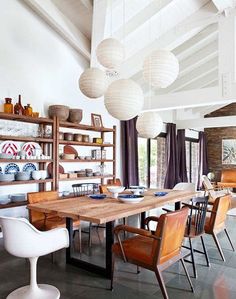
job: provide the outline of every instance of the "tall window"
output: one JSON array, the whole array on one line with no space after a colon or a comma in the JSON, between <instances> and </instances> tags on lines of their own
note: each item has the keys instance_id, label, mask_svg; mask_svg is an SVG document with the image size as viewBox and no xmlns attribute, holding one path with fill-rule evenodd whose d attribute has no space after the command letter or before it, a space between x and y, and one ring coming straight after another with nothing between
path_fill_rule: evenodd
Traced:
<instances>
[{"instance_id":1,"label":"tall window","mask_svg":"<svg viewBox=\"0 0 236 299\"><path fill-rule=\"evenodd\" d=\"M147 187L156 188L163 188L166 170L165 141L165 137L158 137L155 139L150 139L138 138L138 144L139 166L139 184Z\"/></svg>"},{"instance_id":2,"label":"tall window","mask_svg":"<svg viewBox=\"0 0 236 299\"><path fill-rule=\"evenodd\" d=\"M199 156L199 145L198 140L192 139L187 139L185 143L186 145L186 159L187 171L188 181L193 183L197 183L198 178L198 174Z\"/></svg>"}]
</instances>

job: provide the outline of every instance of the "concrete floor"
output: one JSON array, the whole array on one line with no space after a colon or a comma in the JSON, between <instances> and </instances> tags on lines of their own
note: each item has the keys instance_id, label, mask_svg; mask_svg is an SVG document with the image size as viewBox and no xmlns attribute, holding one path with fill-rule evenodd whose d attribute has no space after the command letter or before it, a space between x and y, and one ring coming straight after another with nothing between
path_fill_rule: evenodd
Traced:
<instances>
[{"instance_id":1,"label":"concrete floor","mask_svg":"<svg viewBox=\"0 0 236 299\"><path fill-rule=\"evenodd\" d=\"M39 259L38 270L38 283L44 283L51 284L55 286L60 290L62 299L76 299L80 298L87 299L104 299L108 298L115 299L151 299L162 298L160 290L154 274L142 268L140 274L136 275L136 267L122 262L118 263L115 271L114 292L108 290L109 284L109 280L65 264L64 251L55 253L55 262L52 264L50 256L46 256ZM211 299L236 299L236 252L233 253L223 232L219 237L226 258L226 262L222 262L218 252L210 236L205 236L205 241L210 258L211 264L210 268L206 267L204 257L196 255L197 261L198 279L192 279L195 288L195 294L191 293L186 278L180 265L176 264L163 273L170 299L188 299L192 298ZM11 256L3 249L2 239L0 245L0 299L4 299L13 290L21 286L28 284L29 278L29 265L25 260ZM228 217L227 225L233 241L236 243L236 217ZM93 240L93 244L94 250L98 250L99 246L96 240L98 239L94 231ZM187 264L189 272L192 273L191 265ZM195 247L201 247L197 240Z\"/></svg>"}]
</instances>

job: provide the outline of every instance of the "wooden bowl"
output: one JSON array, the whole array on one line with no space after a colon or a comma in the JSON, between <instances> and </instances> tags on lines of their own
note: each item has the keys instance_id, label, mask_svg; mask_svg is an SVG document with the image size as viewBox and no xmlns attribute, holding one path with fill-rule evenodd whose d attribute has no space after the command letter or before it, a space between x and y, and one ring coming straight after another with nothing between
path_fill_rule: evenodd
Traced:
<instances>
[{"instance_id":1,"label":"wooden bowl","mask_svg":"<svg viewBox=\"0 0 236 299\"><path fill-rule=\"evenodd\" d=\"M82 119L83 115L83 110L81 109L70 109L69 112L69 118L68 120L73 123L80 123Z\"/></svg>"},{"instance_id":2,"label":"wooden bowl","mask_svg":"<svg viewBox=\"0 0 236 299\"><path fill-rule=\"evenodd\" d=\"M50 118L56 117L55 116L59 118L59 120L64 121L66 121L68 119L69 115L69 108L68 106L60 105L51 105L50 107L49 105L48 113Z\"/></svg>"}]
</instances>

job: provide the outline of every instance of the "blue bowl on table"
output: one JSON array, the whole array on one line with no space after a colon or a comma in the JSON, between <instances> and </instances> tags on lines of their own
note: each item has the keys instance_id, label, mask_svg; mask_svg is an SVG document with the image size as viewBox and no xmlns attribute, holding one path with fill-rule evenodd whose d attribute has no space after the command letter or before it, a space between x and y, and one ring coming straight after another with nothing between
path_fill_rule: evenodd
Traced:
<instances>
[{"instance_id":1,"label":"blue bowl on table","mask_svg":"<svg viewBox=\"0 0 236 299\"><path fill-rule=\"evenodd\" d=\"M106 195L104 194L92 194L88 196L92 199L101 200L106 198Z\"/></svg>"},{"instance_id":2,"label":"blue bowl on table","mask_svg":"<svg viewBox=\"0 0 236 299\"><path fill-rule=\"evenodd\" d=\"M168 194L168 192L161 191L163 192L155 192L154 195L158 197L160 197L164 196Z\"/></svg>"}]
</instances>

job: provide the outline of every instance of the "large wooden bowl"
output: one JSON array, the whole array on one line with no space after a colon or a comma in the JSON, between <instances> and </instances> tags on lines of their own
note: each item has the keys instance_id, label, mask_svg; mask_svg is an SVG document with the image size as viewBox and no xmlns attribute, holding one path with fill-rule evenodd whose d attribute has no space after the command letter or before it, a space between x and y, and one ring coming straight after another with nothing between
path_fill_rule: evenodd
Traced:
<instances>
[{"instance_id":1,"label":"large wooden bowl","mask_svg":"<svg viewBox=\"0 0 236 299\"><path fill-rule=\"evenodd\" d=\"M49 105L48 113L50 118L56 117L55 116L59 118L59 120L64 121L66 121L68 119L69 115L69 108L68 106L60 105L51 105L50 107Z\"/></svg>"},{"instance_id":2,"label":"large wooden bowl","mask_svg":"<svg viewBox=\"0 0 236 299\"><path fill-rule=\"evenodd\" d=\"M70 109L69 112L69 118L68 120L73 123L80 123L82 119L83 114L83 110L81 109Z\"/></svg>"}]
</instances>

